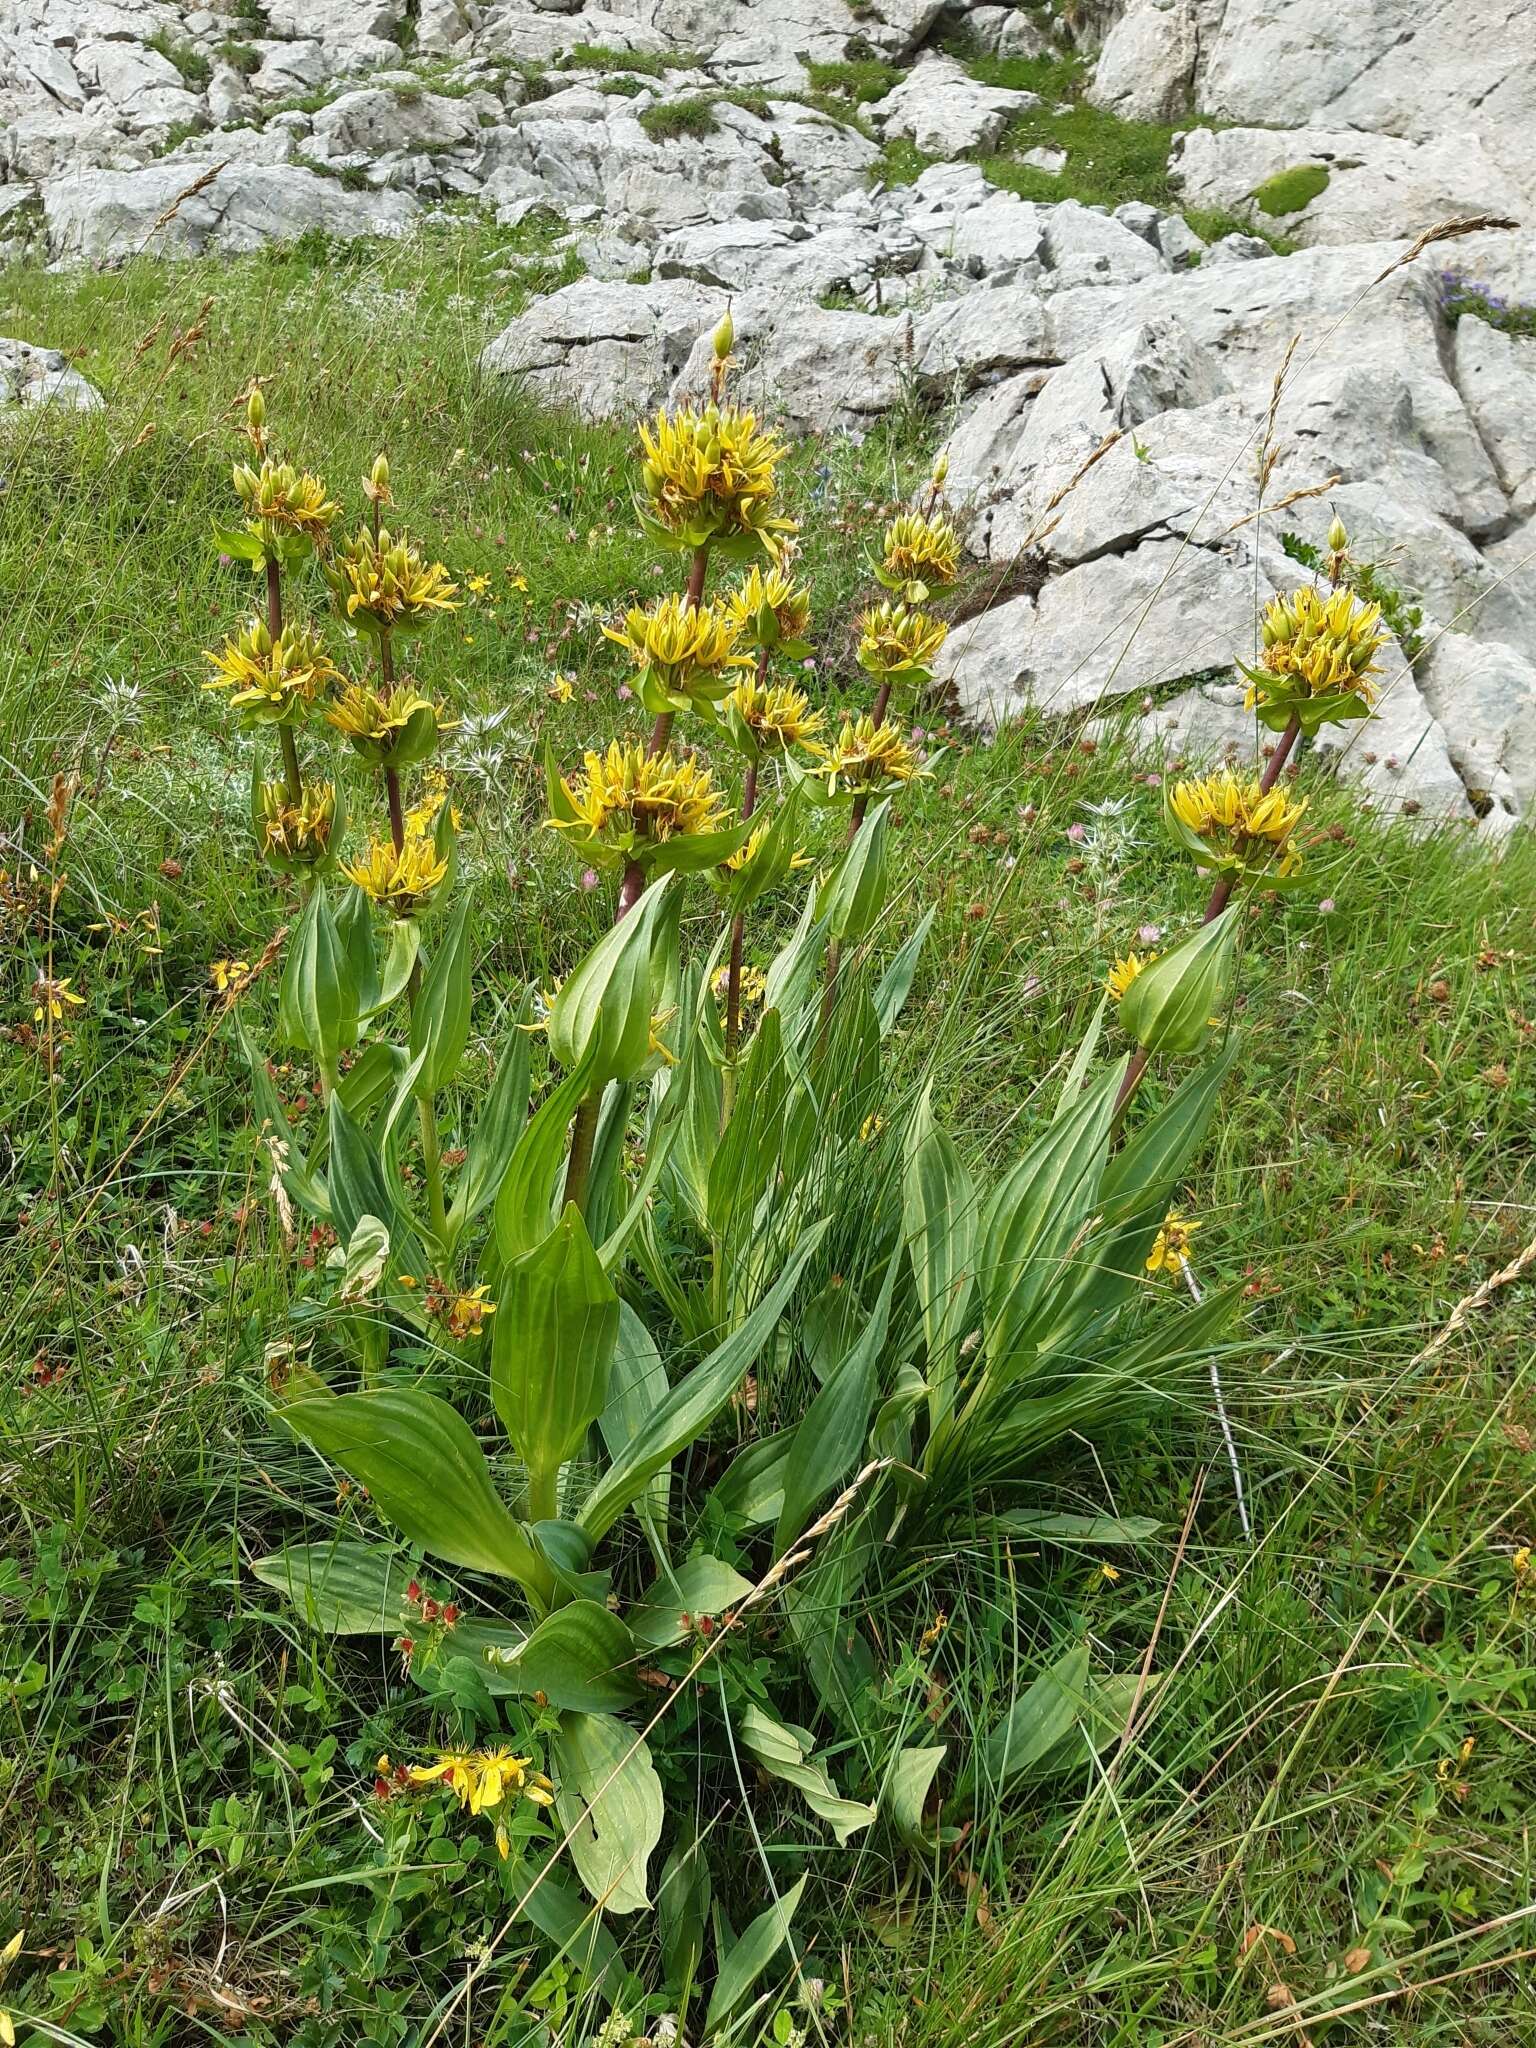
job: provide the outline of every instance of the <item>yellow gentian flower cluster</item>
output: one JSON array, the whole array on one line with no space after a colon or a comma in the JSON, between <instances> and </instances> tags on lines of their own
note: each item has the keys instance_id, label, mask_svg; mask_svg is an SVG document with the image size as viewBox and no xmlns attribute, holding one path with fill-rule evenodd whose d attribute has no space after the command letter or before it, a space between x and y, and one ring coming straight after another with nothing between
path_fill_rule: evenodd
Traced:
<instances>
[{"instance_id":1,"label":"yellow gentian flower cluster","mask_svg":"<svg viewBox=\"0 0 1536 2048\"><path fill-rule=\"evenodd\" d=\"M1324 592L1307 585L1270 602L1262 618L1259 666L1244 669L1249 684L1247 702L1271 728L1283 726L1294 714L1304 731L1313 732L1324 722L1365 716L1375 696L1369 677L1380 669L1374 658L1386 639L1379 606L1361 604L1347 588Z\"/></svg>"},{"instance_id":2,"label":"yellow gentian flower cluster","mask_svg":"<svg viewBox=\"0 0 1536 2048\"><path fill-rule=\"evenodd\" d=\"M758 750L782 752L809 739L823 727L823 714L811 708L807 694L792 687L764 685L751 678L738 683L722 706L733 729L739 724Z\"/></svg>"},{"instance_id":3,"label":"yellow gentian flower cluster","mask_svg":"<svg viewBox=\"0 0 1536 2048\"><path fill-rule=\"evenodd\" d=\"M1306 799L1293 798L1277 786L1265 792L1258 777L1240 775L1227 767L1206 776L1179 781L1169 792L1168 805L1171 817L1213 857L1210 865L1241 866L1254 848L1268 848L1282 854L1277 872L1285 877L1300 869L1302 855L1291 838L1306 809Z\"/></svg>"},{"instance_id":4,"label":"yellow gentian flower cluster","mask_svg":"<svg viewBox=\"0 0 1536 2048\"><path fill-rule=\"evenodd\" d=\"M858 621L860 632L857 659L866 671L885 680L925 681L931 664L942 647L949 631L944 621L919 610L909 610L905 604L886 602L863 613Z\"/></svg>"},{"instance_id":5,"label":"yellow gentian flower cluster","mask_svg":"<svg viewBox=\"0 0 1536 2048\"><path fill-rule=\"evenodd\" d=\"M916 753L895 725L866 716L844 723L831 745L812 742L810 748L819 763L812 775L825 784L827 797L848 793L867 797L908 783L924 774Z\"/></svg>"},{"instance_id":6,"label":"yellow gentian flower cluster","mask_svg":"<svg viewBox=\"0 0 1536 2048\"><path fill-rule=\"evenodd\" d=\"M329 852L336 822L336 789L332 781L302 783L297 801L290 799L285 783L263 783L257 793L256 805L258 842L263 856L281 869L312 867L323 861Z\"/></svg>"},{"instance_id":7,"label":"yellow gentian flower cluster","mask_svg":"<svg viewBox=\"0 0 1536 2048\"><path fill-rule=\"evenodd\" d=\"M300 624L288 623L274 639L265 622L254 617L240 633L231 636L220 651L205 653L215 672L202 686L207 690L232 690L231 704L257 722L275 723L291 718L300 707L310 704L338 674L317 634Z\"/></svg>"},{"instance_id":8,"label":"yellow gentian flower cluster","mask_svg":"<svg viewBox=\"0 0 1536 2048\"><path fill-rule=\"evenodd\" d=\"M644 498L641 523L655 536L691 549L718 542L731 549L759 547L776 560L785 540L796 531L794 522L774 510L778 466L788 452L785 444L760 426L754 413L733 404L710 403L701 409L686 405L671 413L659 409L653 425L640 425Z\"/></svg>"},{"instance_id":9,"label":"yellow gentian flower cluster","mask_svg":"<svg viewBox=\"0 0 1536 2048\"><path fill-rule=\"evenodd\" d=\"M658 846L676 837L718 832L724 820L724 799L706 766L665 753L649 756L640 744L623 746L613 741L604 754L585 752L582 772L558 785L573 815L551 819L551 825L594 854L625 858L642 846Z\"/></svg>"},{"instance_id":10,"label":"yellow gentian flower cluster","mask_svg":"<svg viewBox=\"0 0 1536 2048\"><path fill-rule=\"evenodd\" d=\"M297 536L316 548L323 546L340 506L328 498L325 485L318 477L298 471L293 465L264 459L258 471L245 464L235 464L232 474L233 486L250 520L260 528L262 539L276 544L285 536Z\"/></svg>"},{"instance_id":11,"label":"yellow gentian flower cluster","mask_svg":"<svg viewBox=\"0 0 1536 2048\"><path fill-rule=\"evenodd\" d=\"M622 627L604 626L604 636L625 649L641 673L640 699L654 715L689 708L707 709L729 694L735 670L752 664L751 654L738 650L741 625L724 610L708 604L692 605L671 593L648 608L635 607L627 612Z\"/></svg>"},{"instance_id":12,"label":"yellow gentian flower cluster","mask_svg":"<svg viewBox=\"0 0 1536 2048\"><path fill-rule=\"evenodd\" d=\"M880 567L877 572L880 581L916 605L925 599L932 586L952 583L958 572L961 540L953 523L943 515L930 516L908 510L898 515L886 529Z\"/></svg>"},{"instance_id":13,"label":"yellow gentian flower cluster","mask_svg":"<svg viewBox=\"0 0 1536 2048\"><path fill-rule=\"evenodd\" d=\"M338 549L325 573L340 610L351 624L371 634L418 631L435 616L456 610L457 587L442 562L429 562L409 540L382 528L376 536L365 526Z\"/></svg>"}]
</instances>

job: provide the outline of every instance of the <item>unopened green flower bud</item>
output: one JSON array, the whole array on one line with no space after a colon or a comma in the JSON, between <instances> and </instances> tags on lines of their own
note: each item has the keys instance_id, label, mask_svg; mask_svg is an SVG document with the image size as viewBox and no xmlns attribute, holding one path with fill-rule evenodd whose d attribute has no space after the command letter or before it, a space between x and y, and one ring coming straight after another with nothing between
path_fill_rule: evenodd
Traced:
<instances>
[{"instance_id":1,"label":"unopened green flower bud","mask_svg":"<svg viewBox=\"0 0 1536 2048\"><path fill-rule=\"evenodd\" d=\"M246 423L249 436L255 446L259 449L263 440L265 416L265 401L259 386L254 386L248 395L246 411Z\"/></svg>"},{"instance_id":2,"label":"unopened green flower bud","mask_svg":"<svg viewBox=\"0 0 1536 2048\"><path fill-rule=\"evenodd\" d=\"M1119 1004L1121 1026L1148 1052L1187 1053L1199 1050L1226 999L1237 932L1237 919L1229 910L1201 927L1142 969L1132 980Z\"/></svg>"},{"instance_id":3,"label":"unopened green flower bud","mask_svg":"<svg viewBox=\"0 0 1536 2048\"><path fill-rule=\"evenodd\" d=\"M1340 518L1336 514L1327 532L1327 546L1333 553L1342 553L1348 548L1348 536L1346 528Z\"/></svg>"},{"instance_id":4,"label":"unopened green flower bud","mask_svg":"<svg viewBox=\"0 0 1536 2048\"><path fill-rule=\"evenodd\" d=\"M734 325L729 308L716 328L713 338L713 353L717 362L724 362L730 355L734 339Z\"/></svg>"}]
</instances>

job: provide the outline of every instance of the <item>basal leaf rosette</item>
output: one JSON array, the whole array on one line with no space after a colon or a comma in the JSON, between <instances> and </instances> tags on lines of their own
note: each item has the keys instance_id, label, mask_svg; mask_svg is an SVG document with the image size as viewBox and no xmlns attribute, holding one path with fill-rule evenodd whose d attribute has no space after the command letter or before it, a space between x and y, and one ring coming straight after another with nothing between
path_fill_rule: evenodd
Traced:
<instances>
[{"instance_id":1,"label":"basal leaf rosette","mask_svg":"<svg viewBox=\"0 0 1536 2048\"><path fill-rule=\"evenodd\" d=\"M795 582L781 566L772 567L766 577L755 563L742 583L722 600L724 611L737 627L742 644L763 652L779 653L791 660L802 660L812 651L805 637L810 621L810 595L806 587Z\"/></svg>"},{"instance_id":2,"label":"basal leaf rosette","mask_svg":"<svg viewBox=\"0 0 1536 2048\"><path fill-rule=\"evenodd\" d=\"M949 586L958 573L961 546L958 531L948 517L909 511L899 514L886 529L880 561L870 563L874 576L884 587L897 593L905 604L921 605L934 587Z\"/></svg>"},{"instance_id":3,"label":"basal leaf rosette","mask_svg":"<svg viewBox=\"0 0 1536 2048\"><path fill-rule=\"evenodd\" d=\"M1376 691L1368 678L1380 670L1374 658L1386 639L1379 606L1363 604L1347 589L1324 592L1307 585L1269 603L1261 623L1261 650L1257 667L1238 663L1249 684L1246 702L1266 728L1282 732L1294 716L1302 733L1311 737L1326 723L1363 719L1369 715Z\"/></svg>"},{"instance_id":4,"label":"basal leaf rosette","mask_svg":"<svg viewBox=\"0 0 1536 2048\"><path fill-rule=\"evenodd\" d=\"M1223 768L1207 776L1187 779L1165 786L1164 821L1173 840L1191 854L1201 871L1279 889L1297 879L1303 855L1293 836L1307 808L1307 799L1294 797L1278 786L1265 791L1258 777Z\"/></svg>"},{"instance_id":5,"label":"basal leaf rosette","mask_svg":"<svg viewBox=\"0 0 1536 2048\"><path fill-rule=\"evenodd\" d=\"M457 588L442 562L431 562L404 536L395 536L383 527L376 536L365 526L337 549L324 571L340 613L356 630L376 638L386 634L410 634L422 631L437 617L457 610Z\"/></svg>"},{"instance_id":6,"label":"basal leaf rosette","mask_svg":"<svg viewBox=\"0 0 1536 2048\"><path fill-rule=\"evenodd\" d=\"M759 550L776 560L785 542L796 532L795 522L775 509L778 466L788 452L785 444L761 425L752 411L733 404L710 403L701 409L686 405L671 413L659 409L653 423L640 425L643 492L636 509L643 531L664 545L692 551L709 545L729 559L746 559Z\"/></svg>"},{"instance_id":7,"label":"basal leaf rosette","mask_svg":"<svg viewBox=\"0 0 1536 2048\"><path fill-rule=\"evenodd\" d=\"M288 623L275 638L264 621L253 617L241 631L228 637L222 649L205 653L214 673L202 686L207 690L229 690L231 704L248 724L277 724L291 721L339 676L317 635L301 625Z\"/></svg>"},{"instance_id":8,"label":"basal leaf rosette","mask_svg":"<svg viewBox=\"0 0 1536 2048\"><path fill-rule=\"evenodd\" d=\"M329 781L304 782L295 799L284 781L269 782L253 777L251 810L253 830L259 852L266 863L280 873L313 872L325 866L345 830L345 812L335 784Z\"/></svg>"},{"instance_id":9,"label":"basal leaf rosette","mask_svg":"<svg viewBox=\"0 0 1536 2048\"><path fill-rule=\"evenodd\" d=\"M866 716L845 722L831 743L810 742L809 749L816 763L804 773L802 784L816 802L825 805L887 796L930 774L931 768L921 760L895 723Z\"/></svg>"},{"instance_id":10,"label":"basal leaf rosette","mask_svg":"<svg viewBox=\"0 0 1536 2048\"><path fill-rule=\"evenodd\" d=\"M726 825L726 802L706 765L665 752L650 756L642 745L612 742L604 754L587 751L581 771L568 778L558 776L551 764L548 774L549 824L586 860L599 867L623 869L633 863L647 876L674 870L692 871L714 867L729 858L747 838L749 827Z\"/></svg>"},{"instance_id":11,"label":"basal leaf rosette","mask_svg":"<svg viewBox=\"0 0 1536 2048\"><path fill-rule=\"evenodd\" d=\"M423 696L407 678L390 685L378 687L365 683L349 683L325 713L327 722L347 739L357 754L375 766L399 770L430 758L443 735L455 729L444 705Z\"/></svg>"},{"instance_id":12,"label":"basal leaf rosette","mask_svg":"<svg viewBox=\"0 0 1536 2048\"><path fill-rule=\"evenodd\" d=\"M857 652L858 664L884 686L919 688L929 680L932 665L948 635L947 623L926 612L887 601L862 613L858 621L860 636Z\"/></svg>"},{"instance_id":13,"label":"basal leaf rosette","mask_svg":"<svg viewBox=\"0 0 1536 2048\"><path fill-rule=\"evenodd\" d=\"M236 464L232 472L233 487L247 515L244 526L230 529L215 522L213 535L221 551L262 571L271 563L290 570L327 546L330 527L341 508L327 496L325 484L316 476L299 471L293 465L264 459L257 470L246 464Z\"/></svg>"},{"instance_id":14,"label":"basal leaf rosette","mask_svg":"<svg viewBox=\"0 0 1536 2048\"><path fill-rule=\"evenodd\" d=\"M732 690L738 670L752 665L753 656L740 646L740 626L725 610L709 604L689 605L686 600L670 593L649 607L634 607L627 613L622 626L604 626L604 636L626 650L639 673L638 693L645 708L655 716L693 709L714 722L717 707Z\"/></svg>"}]
</instances>

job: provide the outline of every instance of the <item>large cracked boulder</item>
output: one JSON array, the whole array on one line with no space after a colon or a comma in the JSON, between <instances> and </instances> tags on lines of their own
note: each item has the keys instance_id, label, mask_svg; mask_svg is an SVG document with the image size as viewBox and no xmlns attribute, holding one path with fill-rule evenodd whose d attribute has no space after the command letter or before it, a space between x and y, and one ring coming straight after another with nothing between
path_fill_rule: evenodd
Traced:
<instances>
[{"instance_id":1,"label":"large cracked boulder","mask_svg":"<svg viewBox=\"0 0 1536 2048\"><path fill-rule=\"evenodd\" d=\"M646 411L663 397L687 361L700 330L716 326L728 303L725 293L686 280L673 279L642 286L582 281L537 301L497 336L481 354L481 368L490 374L515 376L545 401L569 407L589 419Z\"/></svg>"},{"instance_id":2,"label":"large cracked boulder","mask_svg":"<svg viewBox=\"0 0 1536 2048\"><path fill-rule=\"evenodd\" d=\"M995 147L1013 116L1039 102L1036 94L980 84L953 58L935 56L922 58L892 91L868 111L887 139L910 139L923 154L946 158Z\"/></svg>"},{"instance_id":3,"label":"large cracked boulder","mask_svg":"<svg viewBox=\"0 0 1536 2048\"><path fill-rule=\"evenodd\" d=\"M294 241L312 229L344 240L366 235L397 236L410 230L418 204L407 192L352 192L334 180L293 165L227 165L172 159L129 172L90 171L52 179L42 193L49 252L60 262L118 263L142 252L187 257L213 250L243 254L271 242Z\"/></svg>"}]
</instances>

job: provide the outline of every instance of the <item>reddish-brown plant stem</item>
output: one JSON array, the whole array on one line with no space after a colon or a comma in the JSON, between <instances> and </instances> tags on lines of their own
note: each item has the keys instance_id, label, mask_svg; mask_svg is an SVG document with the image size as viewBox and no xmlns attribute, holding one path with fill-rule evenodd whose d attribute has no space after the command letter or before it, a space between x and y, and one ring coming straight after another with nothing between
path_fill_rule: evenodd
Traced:
<instances>
[{"instance_id":1,"label":"reddish-brown plant stem","mask_svg":"<svg viewBox=\"0 0 1536 2048\"><path fill-rule=\"evenodd\" d=\"M279 737L287 795L291 804L298 805L302 798L303 782L295 735L291 724L285 721L279 725ZM267 627L272 640L276 641L282 632L283 616L280 564L269 558L265 565Z\"/></svg>"},{"instance_id":2,"label":"reddish-brown plant stem","mask_svg":"<svg viewBox=\"0 0 1536 2048\"><path fill-rule=\"evenodd\" d=\"M707 571L709 550L707 543L694 550L685 592L685 609L694 610L701 604ZM669 741L676 714L669 710L665 710L656 716L647 746L647 756L652 759L664 751ZM618 914L623 915L624 904Z\"/></svg>"},{"instance_id":3,"label":"reddish-brown plant stem","mask_svg":"<svg viewBox=\"0 0 1536 2048\"><path fill-rule=\"evenodd\" d=\"M1260 779L1260 795L1267 795L1283 772L1300 734L1300 720L1293 714L1266 764ZM1144 1074L1149 1056L1146 1048L1140 1048L1130 1061L1116 1098L1114 1114L1118 1117ZM1232 895L1237 877L1229 874L1219 879L1213 887L1202 918L1202 925L1209 925L1226 909Z\"/></svg>"},{"instance_id":4,"label":"reddish-brown plant stem","mask_svg":"<svg viewBox=\"0 0 1536 2048\"><path fill-rule=\"evenodd\" d=\"M741 1016L741 988L744 946L745 912L739 910L733 918L728 972L726 1030L725 1040L727 1060L734 1059L739 1044ZM751 762L746 769L740 814L742 823L749 821L755 808L757 788L757 763ZM759 679L766 669L766 655L759 661Z\"/></svg>"},{"instance_id":5,"label":"reddish-brown plant stem","mask_svg":"<svg viewBox=\"0 0 1536 2048\"><path fill-rule=\"evenodd\" d=\"M386 767L384 771L385 786L393 848L397 856L403 851L405 840L405 824L401 784L398 771L393 767Z\"/></svg>"}]
</instances>

